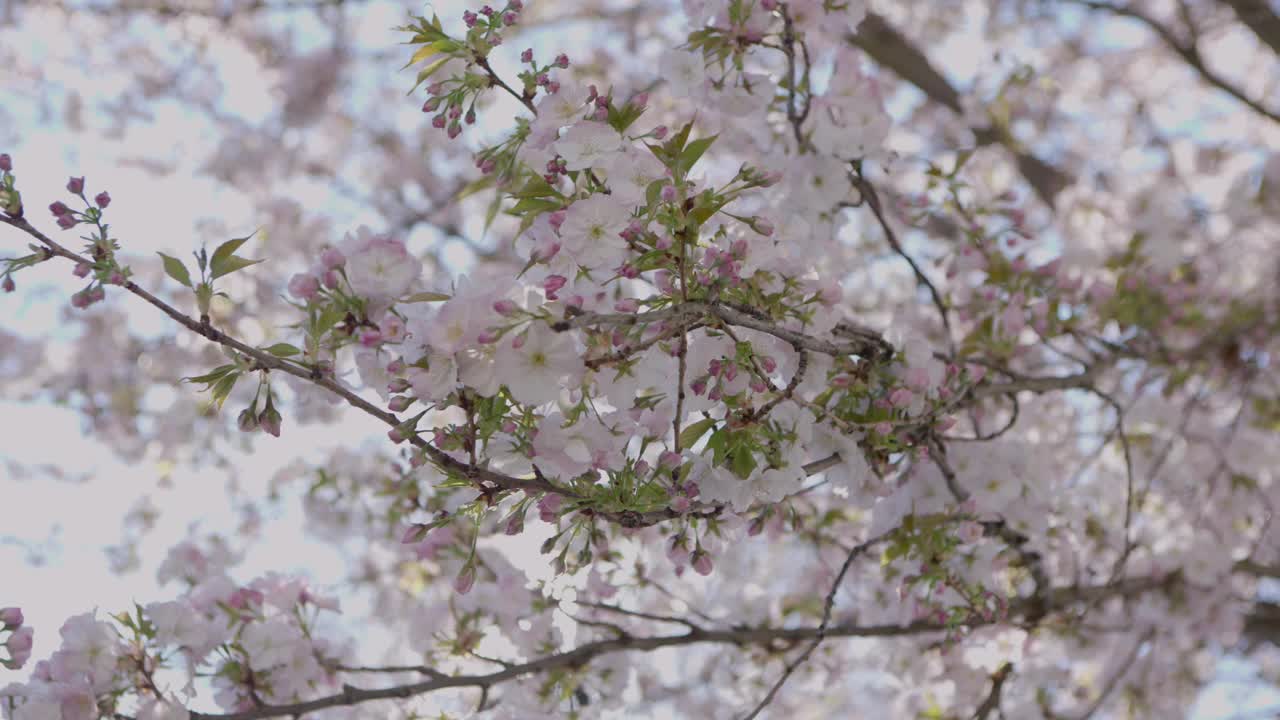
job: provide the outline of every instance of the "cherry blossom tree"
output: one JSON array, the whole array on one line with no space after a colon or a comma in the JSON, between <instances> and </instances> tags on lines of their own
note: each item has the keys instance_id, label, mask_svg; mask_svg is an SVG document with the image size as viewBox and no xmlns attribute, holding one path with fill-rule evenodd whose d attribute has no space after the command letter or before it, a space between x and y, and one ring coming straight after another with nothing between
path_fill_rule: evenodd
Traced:
<instances>
[{"instance_id":1,"label":"cherry blossom tree","mask_svg":"<svg viewBox=\"0 0 1280 720\"><path fill-rule=\"evenodd\" d=\"M63 307L61 326L42 338L1 328L8 398L73 406L95 438L123 457L198 466L342 422L352 442L322 451L304 445L280 472L236 466L235 496L251 522L162 549L159 597L70 617L50 643L18 607L0 608L4 667L28 674L0 688L4 717L247 720L278 717L803 717L1001 718L1184 717L1223 656L1243 657L1276 677L1280 536L1273 528L1280 405L1276 368L1280 259L1280 13L1261 0L957 0L953 3L846 0L686 0L680 4L531 1L433 8L326 0L39 2L5 10L3 114L23 128L58 102L63 125L105 147L166 126L175 107L201 141L195 162L181 149L121 150L117 163L166 177L195 173L213 188L187 235L146 238L147 226L114 218L164 205L22 146L0 156L0 283L10 304L41 283L76 281ZM290 572L241 573L244 555L273 556L253 531L285 495L299 500L308 533L348 557L350 583L332 589ZM64 189L27 180L53 166L71 176ZM125 572L144 541L139 531L118 556ZM124 523L144 526L156 512L144 503ZM961 42L974 67L947 67ZM159 336L141 327L143 315L165 322Z\"/></svg>"}]
</instances>

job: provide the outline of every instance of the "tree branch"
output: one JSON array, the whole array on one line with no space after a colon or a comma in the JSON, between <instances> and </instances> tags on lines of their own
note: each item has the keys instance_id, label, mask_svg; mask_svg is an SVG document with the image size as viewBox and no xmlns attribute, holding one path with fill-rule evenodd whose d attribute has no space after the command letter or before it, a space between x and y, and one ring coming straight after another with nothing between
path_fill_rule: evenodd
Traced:
<instances>
[{"instance_id":1,"label":"tree branch","mask_svg":"<svg viewBox=\"0 0 1280 720\"><path fill-rule=\"evenodd\" d=\"M1221 90L1239 101L1260 115L1280 124L1280 113L1276 113L1249 97L1239 88L1207 66L1197 46L1193 43L1182 43L1172 30L1144 12L1129 6L1121 6L1099 0L1067 0L1088 8L1108 12L1117 16L1130 18L1141 23L1158 36L1164 44L1178 56L1208 84Z\"/></svg>"},{"instance_id":2,"label":"tree branch","mask_svg":"<svg viewBox=\"0 0 1280 720\"><path fill-rule=\"evenodd\" d=\"M929 99L946 107L958 115L963 114L959 92L933 66L926 55L916 47L881 15L870 11L849 41L867 53L871 58L923 92ZM1001 144L1014 154L1020 172L1044 203L1052 208L1059 193L1074 181L1072 177L1019 147L1018 143L1006 132L996 128L973 128L973 132L979 145Z\"/></svg>"}]
</instances>

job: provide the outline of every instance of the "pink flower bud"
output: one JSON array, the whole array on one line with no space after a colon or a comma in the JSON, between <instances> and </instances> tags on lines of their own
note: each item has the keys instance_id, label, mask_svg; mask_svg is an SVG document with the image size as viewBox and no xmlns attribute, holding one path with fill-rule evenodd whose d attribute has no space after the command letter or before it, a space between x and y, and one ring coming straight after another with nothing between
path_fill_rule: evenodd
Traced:
<instances>
[{"instance_id":1,"label":"pink flower bud","mask_svg":"<svg viewBox=\"0 0 1280 720\"><path fill-rule=\"evenodd\" d=\"M322 267L326 270L335 270L345 265L346 258L342 251L334 247L329 247L324 249L321 255L321 261Z\"/></svg>"},{"instance_id":2,"label":"pink flower bud","mask_svg":"<svg viewBox=\"0 0 1280 720\"><path fill-rule=\"evenodd\" d=\"M109 194L105 190L94 197L95 202L100 208L104 209L107 208L111 201Z\"/></svg>"},{"instance_id":3,"label":"pink flower bud","mask_svg":"<svg viewBox=\"0 0 1280 720\"><path fill-rule=\"evenodd\" d=\"M677 196L677 192L674 185L669 184L663 186L660 192L660 196L663 202L673 202Z\"/></svg>"},{"instance_id":4,"label":"pink flower bud","mask_svg":"<svg viewBox=\"0 0 1280 720\"><path fill-rule=\"evenodd\" d=\"M396 378L389 382L387 388L389 393L397 393L406 391L410 386L409 381L403 378Z\"/></svg>"},{"instance_id":5,"label":"pink flower bud","mask_svg":"<svg viewBox=\"0 0 1280 720\"><path fill-rule=\"evenodd\" d=\"M264 431L275 437L280 437L281 429L282 416L271 406L270 405L258 416L258 422Z\"/></svg>"},{"instance_id":6,"label":"pink flower bud","mask_svg":"<svg viewBox=\"0 0 1280 720\"><path fill-rule=\"evenodd\" d=\"M84 189L85 178L83 177L71 177L66 186L67 190L72 193L77 195L82 193Z\"/></svg>"},{"instance_id":7,"label":"pink flower bud","mask_svg":"<svg viewBox=\"0 0 1280 720\"><path fill-rule=\"evenodd\" d=\"M388 437L393 443L398 444L402 443L406 440L406 436L401 431L399 427L396 427L388 432Z\"/></svg>"},{"instance_id":8,"label":"pink flower bud","mask_svg":"<svg viewBox=\"0 0 1280 720\"><path fill-rule=\"evenodd\" d=\"M508 26L512 26L516 24L518 20L518 15L513 12L508 12L503 15L503 23Z\"/></svg>"},{"instance_id":9,"label":"pink flower bud","mask_svg":"<svg viewBox=\"0 0 1280 720\"><path fill-rule=\"evenodd\" d=\"M639 93L632 99L631 104L636 108L645 108L649 99L648 93Z\"/></svg>"},{"instance_id":10,"label":"pink flower bud","mask_svg":"<svg viewBox=\"0 0 1280 720\"><path fill-rule=\"evenodd\" d=\"M402 534L400 540L401 544L411 544L420 541L426 533L426 526L420 523L415 523L408 526Z\"/></svg>"},{"instance_id":11,"label":"pink flower bud","mask_svg":"<svg viewBox=\"0 0 1280 720\"><path fill-rule=\"evenodd\" d=\"M259 426L257 415L253 409L246 408L237 416L237 423L238 429L242 432L252 432L257 430Z\"/></svg>"},{"instance_id":12,"label":"pink flower bud","mask_svg":"<svg viewBox=\"0 0 1280 720\"><path fill-rule=\"evenodd\" d=\"M679 495L673 499L670 505L671 510L677 513L683 514L689 510L691 506L689 498L683 495Z\"/></svg>"},{"instance_id":13,"label":"pink flower bud","mask_svg":"<svg viewBox=\"0 0 1280 720\"><path fill-rule=\"evenodd\" d=\"M396 396L390 399L388 406L389 410L393 412L402 412L412 405L414 398L407 396Z\"/></svg>"},{"instance_id":14,"label":"pink flower bud","mask_svg":"<svg viewBox=\"0 0 1280 720\"><path fill-rule=\"evenodd\" d=\"M16 289L16 285L11 276L5 276L2 282L0 280L0 289L7 293L12 293Z\"/></svg>"},{"instance_id":15,"label":"pink flower bud","mask_svg":"<svg viewBox=\"0 0 1280 720\"><path fill-rule=\"evenodd\" d=\"M292 276L287 285L290 294L299 299L306 301L310 301L314 299L319 291L319 281L315 276L305 273L299 273Z\"/></svg>"},{"instance_id":16,"label":"pink flower bud","mask_svg":"<svg viewBox=\"0 0 1280 720\"><path fill-rule=\"evenodd\" d=\"M11 158L9 154L0 154L0 171L5 172L11 172L13 167Z\"/></svg>"},{"instance_id":17,"label":"pink flower bud","mask_svg":"<svg viewBox=\"0 0 1280 720\"><path fill-rule=\"evenodd\" d=\"M660 455L659 462L659 467L666 470L672 470L679 467L682 462L682 454L671 451L665 451Z\"/></svg>"},{"instance_id":18,"label":"pink flower bud","mask_svg":"<svg viewBox=\"0 0 1280 720\"><path fill-rule=\"evenodd\" d=\"M664 139L668 132L668 128L664 125L660 125L653 130L652 134L655 139L660 140Z\"/></svg>"},{"instance_id":19,"label":"pink flower bud","mask_svg":"<svg viewBox=\"0 0 1280 720\"><path fill-rule=\"evenodd\" d=\"M751 225L752 229L758 233L767 237L772 235L774 231L774 227L772 223L765 218L761 217L756 217L752 219Z\"/></svg>"},{"instance_id":20,"label":"pink flower bud","mask_svg":"<svg viewBox=\"0 0 1280 720\"><path fill-rule=\"evenodd\" d=\"M447 134L450 139L454 139L461 133L462 129L461 124L454 122L449 125L447 130Z\"/></svg>"},{"instance_id":21,"label":"pink flower bud","mask_svg":"<svg viewBox=\"0 0 1280 720\"><path fill-rule=\"evenodd\" d=\"M55 201L54 203L50 204L49 209L55 217L60 217L69 214L71 211L69 207L60 201Z\"/></svg>"},{"instance_id":22,"label":"pink flower bud","mask_svg":"<svg viewBox=\"0 0 1280 720\"><path fill-rule=\"evenodd\" d=\"M337 271L333 270L328 270L323 277L323 285L328 289L335 289L339 287L341 279Z\"/></svg>"},{"instance_id":23,"label":"pink flower bud","mask_svg":"<svg viewBox=\"0 0 1280 720\"><path fill-rule=\"evenodd\" d=\"M91 271L91 267L85 263L77 263L73 271L73 275L79 278L84 278L88 276Z\"/></svg>"},{"instance_id":24,"label":"pink flower bud","mask_svg":"<svg viewBox=\"0 0 1280 720\"><path fill-rule=\"evenodd\" d=\"M65 230L73 228L78 222L69 214L65 214L58 217L57 221L57 225L61 228Z\"/></svg>"},{"instance_id":25,"label":"pink flower bud","mask_svg":"<svg viewBox=\"0 0 1280 720\"><path fill-rule=\"evenodd\" d=\"M532 48L527 48L520 54L520 59L522 63L533 63L533 52Z\"/></svg>"},{"instance_id":26,"label":"pink flower bud","mask_svg":"<svg viewBox=\"0 0 1280 720\"><path fill-rule=\"evenodd\" d=\"M709 575L713 569L713 564L709 554L700 550L695 552L692 557L692 566L697 573L703 576Z\"/></svg>"},{"instance_id":27,"label":"pink flower bud","mask_svg":"<svg viewBox=\"0 0 1280 720\"><path fill-rule=\"evenodd\" d=\"M456 577L454 583L454 588L457 593L462 594L467 594L473 587L476 577L476 570L474 565L468 563L460 572Z\"/></svg>"},{"instance_id":28,"label":"pink flower bud","mask_svg":"<svg viewBox=\"0 0 1280 720\"><path fill-rule=\"evenodd\" d=\"M24 621L24 616L22 610L17 607L7 607L5 608L0 608L0 625L2 625L7 629L12 629L22 625Z\"/></svg>"},{"instance_id":29,"label":"pink flower bud","mask_svg":"<svg viewBox=\"0 0 1280 720\"><path fill-rule=\"evenodd\" d=\"M5 646L11 653L25 652L31 650L33 643L33 628L29 626L17 627L6 641Z\"/></svg>"},{"instance_id":30,"label":"pink flower bud","mask_svg":"<svg viewBox=\"0 0 1280 720\"><path fill-rule=\"evenodd\" d=\"M563 503L563 497L559 495L552 495L548 494L539 500L537 506L539 510L539 515L541 520L548 523L552 523L556 522L558 516L558 512Z\"/></svg>"},{"instance_id":31,"label":"pink flower bud","mask_svg":"<svg viewBox=\"0 0 1280 720\"><path fill-rule=\"evenodd\" d=\"M522 533L524 529L524 513L522 512L511 517L506 524L504 530L504 534L511 536L518 535Z\"/></svg>"},{"instance_id":32,"label":"pink flower bud","mask_svg":"<svg viewBox=\"0 0 1280 720\"><path fill-rule=\"evenodd\" d=\"M555 299L555 294L567 284L567 278L560 275L550 275L543 281L543 288L547 295L548 299Z\"/></svg>"},{"instance_id":33,"label":"pink flower bud","mask_svg":"<svg viewBox=\"0 0 1280 720\"><path fill-rule=\"evenodd\" d=\"M563 69L569 67L570 61L567 55L562 52L555 57L554 64L558 67Z\"/></svg>"},{"instance_id":34,"label":"pink flower bud","mask_svg":"<svg viewBox=\"0 0 1280 720\"><path fill-rule=\"evenodd\" d=\"M469 28L473 28L478 19L477 14L469 10L463 12L463 16L464 24Z\"/></svg>"}]
</instances>

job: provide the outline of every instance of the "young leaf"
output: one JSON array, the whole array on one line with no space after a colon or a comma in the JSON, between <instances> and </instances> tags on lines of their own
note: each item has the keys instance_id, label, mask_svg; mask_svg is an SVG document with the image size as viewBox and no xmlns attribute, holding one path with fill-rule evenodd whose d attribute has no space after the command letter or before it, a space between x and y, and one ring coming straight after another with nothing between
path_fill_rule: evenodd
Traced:
<instances>
[{"instance_id":1,"label":"young leaf","mask_svg":"<svg viewBox=\"0 0 1280 720\"><path fill-rule=\"evenodd\" d=\"M220 263L216 260L213 261L211 277L215 279L232 273L244 268L263 262L263 260L251 260L234 255L226 258Z\"/></svg>"},{"instance_id":2,"label":"young leaf","mask_svg":"<svg viewBox=\"0 0 1280 720\"><path fill-rule=\"evenodd\" d=\"M691 169L710 146L714 143L719 134L689 142L680 153L678 163L680 172L683 174L688 173Z\"/></svg>"},{"instance_id":3,"label":"young leaf","mask_svg":"<svg viewBox=\"0 0 1280 720\"><path fill-rule=\"evenodd\" d=\"M229 395L240 377L240 372L232 372L223 377L214 384L212 388L212 399L216 408L220 410L225 400Z\"/></svg>"},{"instance_id":4,"label":"young leaf","mask_svg":"<svg viewBox=\"0 0 1280 720\"><path fill-rule=\"evenodd\" d=\"M451 296L441 293L431 292L420 292L403 299L402 302L408 303L429 302L440 302L450 300Z\"/></svg>"},{"instance_id":5,"label":"young leaf","mask_svg":"<svg viewBox=\"0 0 1280 720\"><path fill-rule=\"evenodd\" d=\"M220 379L230 372L236 369L236 365L232 364L224 364L203 375L183 378L184 382L199 383L211 383Z\"/></svg>"},{"instance_id":6,"label":"young leaf","mask_svg":"<svg viewBox=\"0 0 1280 720\"><path fill-rule=\"evenodd\" d=\"M189 288L193 287L189 272L183 263L177 258L162 253L158 253L162 258L165 272L171 278Z\"/></svg>"},{"instance_id":7,"label":"young leaf","mask_svg":"<svg viewBox=\"0 0 1280 720\"><path fill-rule=\"evenodd\" d=\"M276 357L290 357L301 353L300 349L288 343L280 342L262 349Z\"/></svg>"},{"instance_id":8,"label":"young leaf","mask_svg":"<svg viewBox=\"0 0 1280 720\"><path fill-rule=\"evenodd\" d=\"M693 446L701 437L708 430L717 422L714 418L707 418L694 423L684 428L680 435L681 447L687 449Z\"/></svg>"}]
</instances>

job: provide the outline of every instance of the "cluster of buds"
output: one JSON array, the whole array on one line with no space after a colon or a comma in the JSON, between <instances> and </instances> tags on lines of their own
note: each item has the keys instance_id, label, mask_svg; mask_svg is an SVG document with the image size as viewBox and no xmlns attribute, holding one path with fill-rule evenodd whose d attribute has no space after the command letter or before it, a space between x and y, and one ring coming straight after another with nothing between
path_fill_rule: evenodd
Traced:
<instances>
[{"instance_id":1,"label":"cluster of buds","mask_svg":"<svg viewBox=\"0 0 1280 720\"><path fill-rule=\"evenodd\" d=\"M288 282L287 287L291 295L305 302L310 302L318 297L322 287L331 290L338 288L341 282L340 270L345 266L346 259L341 250L333 247L328 247L321 253L319 266L312 271L293 275Z\"/></svg>"},{"instance_id":2,"label":"cluster of buds","mask_svg":"<svg viewBox=\"0 0 1280 720\"><path fill-rule=\"evenodd\" d=\"M108 192L104 191L97 194L94 198L95 207L89 205L89 201L84 197L85 177L71 177L68 181L66 188L69 192L81 198L87 206L86 210L82 212L74 210L61 201L56 201L48 207L61 229L70 229L83 222L96 223L101 216L101 211L107 208L111 202L111 198Z\"/></svg>"},{"instance_id":3,"label":"cluster of buds","mask_svg":"<svg viewBox=\"0 0 1280 720\"><path fill-rule=\"evenodd\" d=\"M428 92L431 96L422 107L423 112L438 112L431 120L432 127L445 130L451 140L462 133L462 122L472 126L476 120L473 96L469 106L464 112L463 108L468 99L465 86L450 90L448 86L454 83L443 81L428 85Z\"/></svg>"},{"instance_id":4,"label":"cluster of buds","mask_svg":"<svg viewBox=\"0 0 1280 720\"><path fill-rule=\"evenodd\" d=\"M237 419L238 428L243 432L251 432L260 429L275 437L280 437L282 417L274 406L272 390L267 386L266 401L264 408L260 413L257 408L258 399L255 395L252 405L241 412Z\"/></svg>"},{"instance_id":5,"label":"cluster of buds","mask_svg":"<svg viewBox=\"0 0 1280 720\"><path fill-rule=\"evenodd\" d=\"M0 631L10 633L3 646L9 655L8 659L0 659L0 665L12 670L21 669L30 658L33 644L33 628L24 625L25 620L22 610L16 607L0 608ZM9 156L0 156L1 159Z\"/></svg>"}]
</instances>

